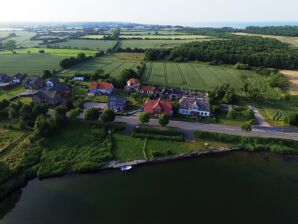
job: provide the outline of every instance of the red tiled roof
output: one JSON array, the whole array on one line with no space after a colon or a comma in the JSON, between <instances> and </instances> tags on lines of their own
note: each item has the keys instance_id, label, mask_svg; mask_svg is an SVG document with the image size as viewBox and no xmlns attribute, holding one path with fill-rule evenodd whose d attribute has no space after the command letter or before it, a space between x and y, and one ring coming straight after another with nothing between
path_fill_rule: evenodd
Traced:
<instances>
[{"instance_id":1,"label":"red tiled roof","mask_svg":"<svg viewBox=\"0 0 298 224\"><path fill-rule=\"evenodd\" d=\"M91 82L90 87L92 89L111 89L113 88L113 84L112 83L102 82Z\"/></svg>"},{"instance_id":2,"label":"red tiled roof","mask_svg":"<svg viewBox=\"0 0 298 224\"><path fill-rule=\"evenodd\" d=\"M133 79L130 79L126 82L131 85L139 84L140 82L140 80L135 78L131 78Z\"/></svg>"},{"instance_id":3,"label":"red tiled roof","mask_svg":"<svg viewBox=\"0 0 298 224\"><path fill-rule=\"evenodd\" d=\"M155 89L155 87L153 86L140 86L139 89L139 91L150 92L154 91Z\"/></svg>"},{"instance_id":4,"label":"red tiled roof","mask_svg":"<svg viewBox=\"0 0 298 224\"><path fill-rule=\"evenodd\" d=\"M147 100L144 106L144 112L150 113L150 114L154 113L154 109L155 109L161 110L161 113L169 115L172 115L172 105L171 101L163 100L160 99L156 100Z\"/></svg>"}]
</instances>

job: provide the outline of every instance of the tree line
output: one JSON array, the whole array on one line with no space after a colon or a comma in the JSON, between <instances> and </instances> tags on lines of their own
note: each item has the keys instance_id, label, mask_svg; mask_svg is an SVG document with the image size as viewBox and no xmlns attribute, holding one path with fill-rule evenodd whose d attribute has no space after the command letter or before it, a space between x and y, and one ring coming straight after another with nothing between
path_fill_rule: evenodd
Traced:
<instances>
[{"instance_id":1,"label":"tree line","mask_svg":"<svg viewBox=\"0 0 298 224\"><path fill-rule=\"evenodd\" d=\"M298 51L292 48L288 45L277 40L258 37L240 37L236 36L232 38L224 40L217 40L206 42L194 42L182 45L171 50L167 49L150 49L145 52L145 59L149 61L168 59L179 62L188 61L193 61L195 60L208 62L217 61L221 61L226 64L232 64L241 63L256 67L288 68L289 69L298 68Z\"/></svg>"},{"instance_id":2,"label":"tree line","mask_svg":"<svg viewBox=\"0 0 298 224\"><path fill-rule=\"evenodd\" d=\"M255 34L272 35L285 36L298 37L298 26L271 26L261 27L253 26L249 26L244 29L243 32Z\"/></svg>"}]
</instances>

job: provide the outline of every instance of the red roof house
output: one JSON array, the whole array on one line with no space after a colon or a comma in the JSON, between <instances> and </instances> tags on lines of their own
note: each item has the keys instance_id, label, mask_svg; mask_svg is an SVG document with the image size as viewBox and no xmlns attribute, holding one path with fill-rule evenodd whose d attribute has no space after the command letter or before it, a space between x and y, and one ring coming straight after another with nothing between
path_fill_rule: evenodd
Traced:
<instances>
[{"instance_id":1,"label":"red roof house","mask_svg":"<svg viewBox=\"0 0 298 224\"><path fill-rule=\"evenodd\" d=\"M140 80L135 78L131 78L133 79L129 79L127 82L127 90L130 91L138 91L140 86Z\"/></svg>"},{"instance_id":2,"label":"red roof house","mask_svg":"<svg viewBox=\"0 0 298 224\"><path fill-rule=\"evenodd\" d=\"M163 100L160 98L157 100L147 100L145 103L144 108L144 112L146 112L150 114L151 116L155 116L156 117L160 115L161 114L165 114L171 116L172 116L173 112L173 107L171 101Z\"/></svg>"},{"instance_id":3,"label":"red roof house","mask_svg":"<svg viewBox=\"0 0 298 224\"><path fill-rule=\"evenodd\" d=\"M90 93L94 94L95 95L108 94L112 94L114 90L114 87L112 83L104 82L91 82L90 87Z\"/></svg>"},{"instance_id":4,"label":"red roof house","mask_svg":"<svg viewBox=\"0 0 298 224\"><path fill-rule=\"evenodd\" d=\"M154 86L140 86L138 92L139 90L139 93L144 94L151 95L149 94L154 94L155 88Z\"/></svg>"}]
</instances>

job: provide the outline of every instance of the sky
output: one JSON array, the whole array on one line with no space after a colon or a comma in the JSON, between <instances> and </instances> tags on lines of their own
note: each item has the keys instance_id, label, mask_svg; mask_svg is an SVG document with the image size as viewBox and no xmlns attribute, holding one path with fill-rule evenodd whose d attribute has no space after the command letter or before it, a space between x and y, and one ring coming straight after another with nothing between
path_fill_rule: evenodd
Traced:
<instances>
[{"instance_id":1,"label":"sky","mask_svg":"<svg viewBox=\"0 0 298 224\"><path fill-rule=\"evenodd\" d=\"M150 24L191 25L208 22L233 22L284 21L298 21L298 0L1 0L1 5L0 22L80 22L97 22L101 21L132 22Z\"/></svg>"}]
</instances>

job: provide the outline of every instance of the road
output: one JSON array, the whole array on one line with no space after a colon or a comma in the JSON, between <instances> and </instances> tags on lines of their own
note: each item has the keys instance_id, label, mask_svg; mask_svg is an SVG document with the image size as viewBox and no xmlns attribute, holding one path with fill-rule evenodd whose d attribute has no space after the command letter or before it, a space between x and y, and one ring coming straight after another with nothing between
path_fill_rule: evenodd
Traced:
<instances>
[{"instance_id":1,"label":"road","mask_svg":"<svg viewBox=\"0 0 298 224\"><path fill-rule=\"evenodd\" d=\"M298 132L283 132L283 129L278 127L274 127L254 126L252 131L248 133L242 131L240 127L236 126L221 125L215 124L208 124L192 122L174 121L170 121L167 127L172 127L184 132L188 138L192 138L193 131L205 131L223 133L235 135L239 135L252 136L272 138L289 139L298 140ZM131 126L135 126L138 125L138 113L131 116L118 116L116 119L117 122L122 122L126 123ZM149 125L159 125L157 119L151 119Z\"/></svg>"}]
</instances>

